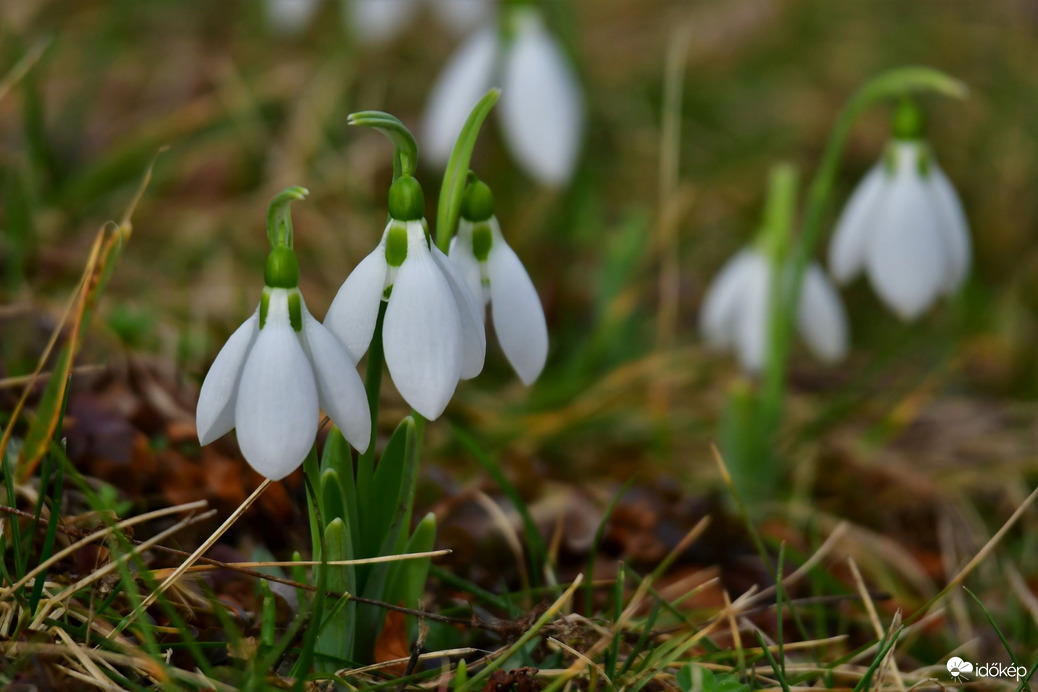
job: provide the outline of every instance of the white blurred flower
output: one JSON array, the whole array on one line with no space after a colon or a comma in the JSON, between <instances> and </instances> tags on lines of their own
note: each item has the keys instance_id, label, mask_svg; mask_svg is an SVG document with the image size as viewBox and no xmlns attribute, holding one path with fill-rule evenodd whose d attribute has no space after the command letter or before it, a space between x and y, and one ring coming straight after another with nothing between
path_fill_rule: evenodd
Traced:
<instances>
[{"instance_id":1,"label":"white blurred flower","mask_svg":"<svg viewBox=\"0 0 1038 692\"><path fill-rule=\"evenodd\" d=\"M379 246L358 264L339 290L326 316L325 325L343 344L356 361L366 352L374 333L381 301L388 301L383 326L383 343L386 365L401 396L418 412L430 420L440 417L460 380L475 377L482 370L486 345L483 323L473 296L455 267L431 241L419 207L412 207L409 213L394 209L394 192L390 191L390 219ZM418 185L409 177L402 177L392 187L404 184ZM421 199L419 187L413 200Z\"/></svg>"},{"instance_id":2,"label":"white blurred flower","mask_svg":"<svg viewBox=\"0 0 1038 692\"><path fill-rule=\"evenodd\" d=\"M545 317L538 294L520 259L503 238L498 221L493 214L489 188L478 181L467 190L462 215L456 236L452 239L449 256L473 294L479 298L484 309L489 302L495 331L505 355L524 384L531 385L542 371L547 357L548 339ZM470 197L473 186L480 188L478 194L485 195L487 202L475 212Z\"/></svg>"},{"instance_id":3,"label":"white blurred flower","mask_svg":"<svg viewBox=\"0 0 1038 692\"><path fill-rule=\"evenodd\" d=\"M309 24L319 7L321 0L266 0L265 5L268 23L275 32L284 35L292 35L303 31Z\"/></svg>"},{"instance_id":4,"label":"white blurred flower","mask_svg":"<svg viewBox=\"0 0 1038 692\"><path fill-rule=\"evenodd\" d=\"M769 346L769 303L771 298L772 270L768 257L752 246L737 253L725 266L708 289L700 315L700 329L709 345L734 349L741 367L751 373L759 372L765 364ZM803 279L796 322L799 333L813 353L823 361L834 362L843 358L847 352L848 330L844 308L837 294L820 268L813 263L807 266Z\"/></svg>"},{"instance_id":5,"label":"white blurred flower","mask_svg":"<svg viewBox=\"0 0 1038 692\"><path fill-rule=\"evenodd\" d=\"M423 118L422 136L425 155L440 165L446 162L469 113L483 94L497 82L503 90L498 109L503 137L521 167L542 183L559 187L569 181L575 167L583 133L585 113L579 81L569 60L545 27L539 13L532 7L518 7L511 10L509 39L503 41L497 26L480 29L456 51L442 71L431 91Z\"/></svg>"},{"instance_id":6,"label":"white blurred flower","mask_svg":"<svg viewBox=\"0 0 1038 692\"><path fill-rule=\"evenodd\" d=\"M259 473L276 481L286 476L302 463L314 443L319 421L319 408L325 411L351 444L362 451L369 446L371 423L365 391L353 361L338 340L310 314L297 287L265 287L259 309L233 333L216 358L203 383L197 409L197 429L200 443L205 446L236 427L239 446L246 460Z\"/></svg>"},{"instance_id":7,"label":"white blurred flower","mask_svg":"<svg viewBox=\"0 0 1038 692\"><path fill-rule=\"evenodd\" d=\"M864 270L880 299L904 320L912 320L928 308L939 296L952 294L960 287L968 274L971 262L971 244L968 224L960 201L950 182L938 165L928 144L918 139L897 139L890 144L883 159L875 165L858 186L839 218L829 250L829 267L835 279L841 283L848 282Z\"/></svg>"},{"instance_id":8,"label":"white blurred flower","mask_svg":"<svg viewBox=\"0 0 1038 692\"><path fill-rule=\"evenodd\" d=\"M385 41L395 36L403 30L417 13L422 3L417 0L343 0L346 20L353 34L362 41L373 43ZM431 4L442 24L456 34L462 34L484 21L492 9L490 0L432 0Z\"/></svg>"}]
</instances>

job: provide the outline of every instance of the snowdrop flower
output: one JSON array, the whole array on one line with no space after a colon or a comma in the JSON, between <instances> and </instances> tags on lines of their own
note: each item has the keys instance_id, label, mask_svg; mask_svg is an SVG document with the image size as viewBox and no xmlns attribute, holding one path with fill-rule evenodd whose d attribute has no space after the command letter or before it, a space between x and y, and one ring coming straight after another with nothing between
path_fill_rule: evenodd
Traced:
<instances>
[{"instance_id":1,"label":"snowdrop flower","mask_svg":"<svg viewBox=\"0 0 1038 692\"><path fill-rule=\"evenodd\" d=\"M488 89L498 81L503 89L498 109L503 137L521 167L540 182L559 187L569 180L575 168L584 126L584 105L578 80L572 66L555 40L546 29L539 13L532 7L513 7L506 16L509 30L504 40L497 27L487 27L476 32L452 57L433 86L423 118L422 130L425 152L434 163L445 164L470 110Z\"/></svg>"},{"instance_id":2,"label":"snowdrop flower","mask_svg":"<svg viewBox=\"0 0 1038 692\"><path fill-rule=\"evenodd\" d=\"M902 106L895 118L894 140L888 147L883 159L875 165L858 186L839 218L829 250L829 267L836 281L846 283L864 271L881 300L905 321L915 319L941 295L950 295L960 287L968 274L971 262L971 243L965 214L954 188L939 166L928 144L922 138L921 120L915 106Z\"/></svg>"},{"instance_id":3,"label":"snowdrop flower","mask_svg":"<svg viewBox=\"0 0 1038 692\"><path fill-rule=\"evenodd\" d=\"M734 349L741 367L751 373L759 372L764 366L769 348L769 304L772 294L772 266L767 256L756 247L749 247L736 254L725 266L708 289L700 316L700 329L709 345ZM812 263L806 268L797 309L797 327L801 336L816 356L827 362L834 362L843 358L847 351L848 331L844 309L839 297L817 264Z\"/></svg>"},{"instance_id":4,"label":"snowdrop flower","mask_svg":"<svg viewBox=\"0 0 1038 692\"><path fill-rule=\"evenodd\" d=\"M290 224L287 242L278 242L266 260L265 285L257 311L233 333L214 361L202 385L196 413L199 442L205 446L236 427L239 446L246 460L257 472L275 481L286 476L301 464L312 447L318 428L320 408L324 410L353 446L364 451L370 442L371 422L365 391L352 358L336 338L310 314L298 288L299 266L290 247ZM272 207L289 192L299 200L306 191L289 189L272 202Z\"/></svg>"},{"instance_id":5,"label":"snowdrop flower","mask_svg":"<svg viewBox=\"0 0 1038 692\"><path fill-rule=\"evenodd\" d=\"M520 259L504 240L498 221L493 213L493 200L490 188L479 180L473 180L468 184L463 197L458 231L451 243L449 257L483 308L489 303L496 333L507 358L524 384L531 385L541 373L547 357L548 341L546 322L538 294Z\"/></svg>"},{"instance_id":6,"label":"snowdrop flower","mask_svg":"<svg viewBox=\"0 0 1038 692\"><path fill-rule=\"evenodd\" d=\"M347 22L356 36L363 41L375 43L385 41L397 35L412 19L422 4L417 0L344 0L344 8ZM456 33L463 33L482 22L490 12L492 6L488 0L432 0L431 4L442 24Z\"/></svg>"},{"instance_id":7,"label":"snowdrop flower","mask_svg":"<svg viewBox=\"0 0 1038 692\"><path fill-rule=\"evenodd\" d=\"M383 327L383 344L386 364L400 395L419 413L431 421L442 414L460 379L474 378L482 370L486 345L482 319L477 310L475 300L461 276L448 259L430 240L424 215L424 202L421 187L413 177L405 174L393 183L389 196L390 219L378 247L359 264L342 285L326 316L325 325L343 344L353 359L358 360L366 351L374 334L381 302L387 301Z\"/></svg>"}]
</instances>

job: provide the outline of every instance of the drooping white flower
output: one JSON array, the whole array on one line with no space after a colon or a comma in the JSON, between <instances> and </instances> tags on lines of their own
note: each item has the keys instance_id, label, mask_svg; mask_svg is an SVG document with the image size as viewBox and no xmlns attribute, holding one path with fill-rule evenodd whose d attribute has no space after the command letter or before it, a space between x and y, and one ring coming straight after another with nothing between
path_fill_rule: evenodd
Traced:
<instances>
[{"instance_id":1,"label":"drooping white flower","mask_svg":"<svg viewBox=\"0 0 1038 692\"><path fill-rule=\"evenodd\" d=\"M768 257L753 247L742 250L729 261L713 281L705 296L700 316L700 329L708 344L720 348L733 348L742 368L751 373L759 372L765 364L769 347L769 306L772 290L772 269ZM836 362L846 355L848 340L848 327L844 309L839 297L818 265L811 262L804 274L797 310L796 326L801 336L813 353L823 361Z\"/></svg>"},{"instance_id":2,"label":"drooping white flower","mask_svg":"<svg viewBox=\"0 0 1038 692\"><path fill-rule=\"evenodd\" d=\"M312 446L318 429L319 409L323 409L353 446L364 451L370 443L371 420L365 392L353 360L336 338L310 314L298 288L298 267L290 249L276 247L267 263L267 282L258 310L232 334L212 365L202 385L197 410L197 429L200 443L206 445L236 427L239 446L246 460L259 473L276 481L286 476L302 463Z\"/></svg>"},{"instance_id":3,"label":"drooping white flower","mask_svg":"<svg viewBox=\"0 0 1038 692\"><path fill-rule=\"evenodd\" d=\"M469 183L463 198L462 211L457 233L451 243L449 257L474 295L481 299L481 306L490 305L494 328L505 355L525 385L531 385L542 371L547 357L548 339L545 317L538 294L520 259L504 239L497 219L493 214L493 204L490 189L481 181Z\"/></svg>"},{"instance_id":4,"label":"drooping white flower","mask_svg":"<svg viewBox=\"0 0 1038 692\"><path fill-rule=\"evenodd\" d=\"M529 174L548 186L560 186L569 181L575 167L583 133L585 113L579 81L569 60L544 25L541 16L533 7L513 7L507 17L511 31L505 41L496 27L487 27L477 32L461 46L443 69L431 91L423 118L422 136L425 154L435 163L445 164L468 115L479 99L497 81L503 89L498 109L503 137L520 166Z\"/></svg>"},{"instance_id":5,"label":"drooping white flower","mask_svg":"<svg viewBox=\"0 0 1038 692\"><path fill-rule=\"evenodd\" d=\"M919 139L897 139L890 144L883 159L874 166L857 187L839 218L829 250L829 267L835 279L841 283L848 282L864 271L881 300L905 321L915 319L941 295L951 295L961 286L969 272L972 251L968 225L963 208L952 185L937 163L928 144Z\"/></svg>"},{"instance_id":6,"label":"drooping white flower","mask_svg":"<svg viewBox=\"0 0 1038 692\"><path fill-rule=\"evenodd\" d=\"M417 411L429 420L440 417L460 380L474 377L482 371L486 345L482 319L476 308L476 300L451 262L430 240L426 222L422 215L421 189L413 178L405 176L394 182L390 192L390 219L378 247L360 262L341 287L326 316L325 325L343 344L354 359L359 359L367 350L374 333L381 302L387 301L383 330L383 343L386 366L401 396Z\"/></svg>"}]
</instances>

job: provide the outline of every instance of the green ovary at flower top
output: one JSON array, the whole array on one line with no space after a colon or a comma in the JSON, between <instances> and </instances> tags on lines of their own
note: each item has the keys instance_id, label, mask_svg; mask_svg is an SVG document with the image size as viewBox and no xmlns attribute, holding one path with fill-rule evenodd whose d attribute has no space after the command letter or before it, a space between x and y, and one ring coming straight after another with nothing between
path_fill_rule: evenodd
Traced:
<instances>
[{"instance_id":1,"label":"green ovary at flower top","mask_svg":"<svg viewBox=\"0 0 1038 692\"><path fill-rule=\"evenodd\" d=\"M393 182L389 196L389 221L377 248L360 262L343 284L328 311L325 325L343 344L353 359L358 360L366 351L374 335L381 301L387 302L383 328L383 343L386 366L400 394L418 413L431 420L441 416L460 379L470 379L482 372L486 346L484 329L475 299L456 268L430 239L425 218L421 187L413 177L405 174Z\"/></svg>"},{"instance_id":2,"label":"green ovary at flower top","mask_svg":"<svg viewBox=\"0 0 1038 692\"><path fill-rule=\"evenodd\" d=\"M274 245L265 264L265 285L258 309L235 331L222 348L203 382L197 408L196 423L200 444L208 444L235 428L243 456L258 473L275 480L285 477L302 463L313 445L318 428L320 408L326 412L351 444L361 450L368 449L370 434L370 414L364 389L353 359L335 337L311 315L298 288L299 267L291 246L291 226L287 210L289 201L304 197L305 189L288 189L272 201L269 233Z\"/></svg>"},{"instance_id":3,"label":"green ovary at flower top","mask_svg":"<svg viewBox=\"0 0 1038 692\"><path fill-rule=\"evenodd\" d=\"M829 250L829 267L838 282L847 283L864 270L879 298L904 320L915 319L941 295L950 295L960 287L968 274L971 261L971 244L967 219L953 186L938 165L929 145L923 138L922 118L916 107L906 99L895 114L892 141L884 155L859 184L839 218Z\"/></svg>"},{"instance_id":4,"label":"green ovary at flower top","mask_svg":"<svg viewBox=\"0 0 1038 692\"><path fill-rule=\"evenodd\" d=\"M520 259L505 241L493 211L493 199L490 187L471 176L463 196L457 235L452 240L448 256L484 309L489 302L494 328L505 355L523 382L528 385L535 381L542 371L547 357L548 337L545 317L538 294Z\"/></svg>"}]
</instances>

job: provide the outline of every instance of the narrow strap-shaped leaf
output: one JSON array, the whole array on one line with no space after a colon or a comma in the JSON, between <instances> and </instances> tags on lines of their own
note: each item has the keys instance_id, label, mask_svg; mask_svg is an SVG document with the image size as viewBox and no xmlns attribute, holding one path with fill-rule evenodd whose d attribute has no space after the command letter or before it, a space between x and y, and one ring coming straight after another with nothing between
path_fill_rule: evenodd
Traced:
<instances>
[{"instance_id":1,"label":"narrow strap-shaped leaf","mask_svg":"<svg viewBox=\"0 0 1038 692\"><path fill-rule=\"evenodd\" d=\"M437 209L436 242L441 251L448 253L450 241L460 216L461 200L467 180L472 153L480 131L484 122L500 96L500 90L494 88L482 97L471 112L460 133L448 161L441 187Z\"/></svg>"}]
</instances>

